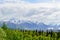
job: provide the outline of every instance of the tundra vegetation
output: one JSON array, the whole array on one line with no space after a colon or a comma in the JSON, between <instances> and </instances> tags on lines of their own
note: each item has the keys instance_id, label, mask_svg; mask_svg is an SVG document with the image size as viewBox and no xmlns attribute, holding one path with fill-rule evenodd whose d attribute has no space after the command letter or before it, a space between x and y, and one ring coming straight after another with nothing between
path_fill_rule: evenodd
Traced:
<instances>
[{"instance_id":1,"label":"tundra vegetation","mask_svg":"<svg viewBox=\"0 0 60 40\"><path fill-rule=\"evenodd\" d=\"M39 30L41 31L33 30L25 30L13 29L8 28L6 24L4 22L1 28L0 26L0 40L60 40L60 32L53 32L51 29L50 31L46 30L46 32Z\"/></svg>"}]
</instances>

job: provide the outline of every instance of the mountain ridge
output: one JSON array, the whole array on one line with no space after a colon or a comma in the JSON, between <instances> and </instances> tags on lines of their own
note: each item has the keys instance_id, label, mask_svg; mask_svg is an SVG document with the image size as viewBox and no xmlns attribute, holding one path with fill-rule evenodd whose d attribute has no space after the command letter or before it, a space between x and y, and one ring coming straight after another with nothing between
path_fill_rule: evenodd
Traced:
<instances>
[{"instance_id":1,"label":"mountain ridge","mask_svg":"<svg viewBox=\"0 0 60 40\"><path fill-rule=\"evenodd\" d=\"M7 24L8 28L18 29L29 30L46 30L50 29L55 30L59 30L60 26L60 25L53 25L49 24L51 25L47 25L45 24L40 22L40 23L35 22L37 23L35 23L30 21L26 21L22 20L23 21L19 20L12 19L8 21L0 21L0 23L6 22L5 23Z\"/></svg>"}]
</instances>

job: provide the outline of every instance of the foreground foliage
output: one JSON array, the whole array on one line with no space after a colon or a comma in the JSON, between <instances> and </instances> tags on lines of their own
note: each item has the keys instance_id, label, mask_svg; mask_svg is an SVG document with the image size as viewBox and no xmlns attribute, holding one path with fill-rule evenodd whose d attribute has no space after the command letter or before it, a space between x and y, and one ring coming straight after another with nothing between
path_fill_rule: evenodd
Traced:
<instances>
[{"instance_id":1,"label":"foreground foliage","mask_svg":"<svg viewBox=\"0 0 60 40\"><path fill-rule=\"evenodd\" d=\"M24 30L12 29L7 28L7 25L6 27L5 22L2 27L0 29L0 40L60 40L60 32L53 32L52 29L49 33L48 29L46 32L34 30Z\"/></svg>"}]
</instances>

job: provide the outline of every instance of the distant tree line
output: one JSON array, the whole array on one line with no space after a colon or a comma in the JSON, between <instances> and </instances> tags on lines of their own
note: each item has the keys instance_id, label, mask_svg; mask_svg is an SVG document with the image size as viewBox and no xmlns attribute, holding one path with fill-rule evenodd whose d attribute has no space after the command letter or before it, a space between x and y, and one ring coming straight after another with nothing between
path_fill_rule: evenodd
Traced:
<instances>
[{"instance_id":1,"label":"distant tree line","mask_svg":"<svg viewBox=\"0 0 60 40\"><path fill-rule=\"evenodd\" d=\"M38 30L25 30L13 29L9 29L6 24L5 21L0 29L0 33L1 31L0 36L0 40L4 40L2 39L7 40L60 40L60 32L55 32L52 30L48 31L50 30L46 30L46 32L42 30L36 31ZM3 33L4 35L2 38Z\"/></svg>"}]
</instances>

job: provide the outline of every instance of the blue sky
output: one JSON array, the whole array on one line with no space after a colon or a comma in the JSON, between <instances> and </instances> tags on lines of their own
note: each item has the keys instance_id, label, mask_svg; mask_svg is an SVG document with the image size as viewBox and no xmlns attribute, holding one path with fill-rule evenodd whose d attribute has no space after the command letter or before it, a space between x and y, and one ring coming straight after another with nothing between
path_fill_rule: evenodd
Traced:
<instances>
[{"instance_id":1,"label":"blue sky","mask_svg":"<svg viewBox=\"0 0 60 40\"><path fill-rule=\"evenodd\" d=\"M51 2L51 0L23 0L31 3L42 3L47 2Z\"/></svg>"},{"instance_id":2,"label":"blue sky","mask_svg":"<svg viewBox=\"0 0 60 40\"><path fill-rule=\"evenodd\" d=\"M60 0L0 0L0 3L3 3L7 1L10 2L18 2L16 1L21 2L22 1L32 3L50 3L54 1L56 2L60 2Z\"/></svg>"}]
</instances>

